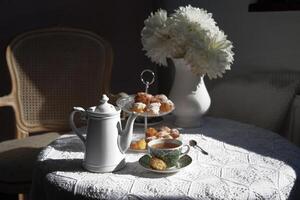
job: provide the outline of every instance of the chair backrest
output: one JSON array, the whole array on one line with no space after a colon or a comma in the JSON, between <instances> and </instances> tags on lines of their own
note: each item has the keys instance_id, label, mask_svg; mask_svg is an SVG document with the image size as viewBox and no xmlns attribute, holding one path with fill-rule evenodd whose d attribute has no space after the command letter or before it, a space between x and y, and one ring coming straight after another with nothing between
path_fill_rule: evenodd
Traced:
<instances>
[{"instance_id":1,"label":"chair backrest","mask_svg":"<svg viewBox=\"0 0 300 200\"><path fill-rule=\"evenodd\" d=\"M52 131L69 130L69 125L68 120L69 114L73 106L77 106L88 107L97 104L99 99L103 93L109 93L111 68L112 64L112 50L109 44L96 34L83 30L64 28L53 28L33 31L23 34L14 39L7 49L6 56L9 69L12 80L12 93L8 96L15 111L18 134L18 137L23 137L29 132Z\"/></svg>"}]
</instances>

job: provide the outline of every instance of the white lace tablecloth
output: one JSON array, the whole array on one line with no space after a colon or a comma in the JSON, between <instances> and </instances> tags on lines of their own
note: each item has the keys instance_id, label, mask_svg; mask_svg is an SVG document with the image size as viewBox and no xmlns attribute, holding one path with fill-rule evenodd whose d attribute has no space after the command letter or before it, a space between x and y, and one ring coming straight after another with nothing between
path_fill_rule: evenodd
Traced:
<instances>
[{"instance_id":1,"label":"white lace tablecloth","mask_svg":"<svg viewBox=\"0 0 300 200\"><path fill-rule=\"evenodd\" d=\"M223 119L205 118L203 124L200 128L188 129L182 129L184 143L188 143L189 139L195 139L203 149L207 151L209 155L202 154L199 150L192 148L189 154L193 159L192 164L186 168L175 174L164 175L146 171L137 162L143 153L127 153L127 166L119 171L112 173L90 173L83 170L81 165L84 154L84 146L76 135L66 135L58 139L40 153L34 175L31 196L32 200L41 200L94 199L215 199L299 199L300 187L299 183L300 163L300 149L278 135L269 131L249 125Z\"/></svg>"}]
</instances>

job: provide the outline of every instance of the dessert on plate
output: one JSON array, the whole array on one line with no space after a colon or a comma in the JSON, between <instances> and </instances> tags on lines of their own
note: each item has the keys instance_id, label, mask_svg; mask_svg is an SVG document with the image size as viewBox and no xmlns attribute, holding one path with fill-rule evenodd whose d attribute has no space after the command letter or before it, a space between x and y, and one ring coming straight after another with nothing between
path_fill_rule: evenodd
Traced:
<instances>
[{"instance_id":1,"label":"dessert on plate","mask_svg":"<svg viewBox=\"0 0 300 200\"><path fill-rule=\"evenodd\" d=\"M158 170L166 170L167 166L167 165L164 161L160 159L155 157L151 157L150 162L150 164L149 162L151 168Z\"/></svg>"},{"instance_id":2,"label":"dessert on plate","mask_svg":"<svg viewBox=\"0 0 300 200\"><path fill-rule=\"evenodd\" d=\"M159 115L161 111L162 112L167 112L171 111L174 107L174 105L172 101L167 98L164 94L153 95L143 92L139 92L135 95L134 100L134 101L131 107L131 111L139 113L145 113L145 112L149 113L153 115Z\"/></svg>"},{"instance_id":3,"label":"dessert on plate","mask_svg":"<svg viewBox=\"0 0 300 200\"><path fill-rule=\"evenodd\" d=\"M180 131L179 133L178 129L172 128L166 127L168 126L164 126L159 129L158 129L151 127L147 128L145 135L145 138L139 139L141 140L133 141L131 142L130 149L137 150L146 150L147 148L147 143L155 139L179 139L180 135Z\"/></svg>"}]
</instances>

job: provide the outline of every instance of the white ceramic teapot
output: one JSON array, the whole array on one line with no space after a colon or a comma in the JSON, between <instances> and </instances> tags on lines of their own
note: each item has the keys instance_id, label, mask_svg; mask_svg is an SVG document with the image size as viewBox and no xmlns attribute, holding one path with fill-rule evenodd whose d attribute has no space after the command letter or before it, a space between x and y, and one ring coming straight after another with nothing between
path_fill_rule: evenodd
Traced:
<instances>
[{"instance_id":1,"label":"white ceramic teapot","mask_svg":"<svg viewBox=\"0 0 300 200\"><path fill-rule=\"evenodd\" d=\"M70 125L72 129L84 143L85 147L85 153L83 162L83 166L86 170L94 172L110 172L118 170L125 166L126 163L125 158L125 151L129 148L132 136L134 120L136 119L137 115L133 113L129 116L124 130L122 130L120 115L121 110L112 105L107 102L110 99L105 95L103 95L99 106L91 107L86 110L80 107L74 107L72 112L70 115ZM77 129L74 123L74 115L78 112L88 120L86 137L80 129Z\"/></svg>"}]
</instances>

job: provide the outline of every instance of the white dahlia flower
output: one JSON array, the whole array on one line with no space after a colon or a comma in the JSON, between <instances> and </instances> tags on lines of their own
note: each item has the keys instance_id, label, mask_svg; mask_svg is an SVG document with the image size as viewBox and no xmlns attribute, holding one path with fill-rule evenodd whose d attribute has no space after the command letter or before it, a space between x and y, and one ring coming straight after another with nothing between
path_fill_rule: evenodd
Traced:
<instances>
[{"instance_id":1,"label":"white dahlia flower","mask_svg":"<svg viewBox=\"0 0 300 200\"><path fill-rule=\"evenodd\" d=\"M214 78L221 77L225 70L229 70L233 60L232 44L222 30L221 31L212 17L212 14L203 9L191 7L190 5L185 7L180 7L172 14L168 18L166 10L160 10L155 13L150 15L148 19L145 20L145 26L141 32L143 48L146 52L146 54L152 61L165 66L167 65L166 58L183 58L194 73L201 76L206 75L210 78Z\"/></svg>"}]
</instances>

